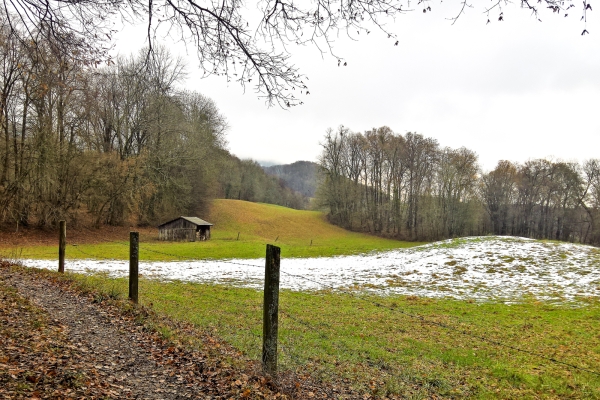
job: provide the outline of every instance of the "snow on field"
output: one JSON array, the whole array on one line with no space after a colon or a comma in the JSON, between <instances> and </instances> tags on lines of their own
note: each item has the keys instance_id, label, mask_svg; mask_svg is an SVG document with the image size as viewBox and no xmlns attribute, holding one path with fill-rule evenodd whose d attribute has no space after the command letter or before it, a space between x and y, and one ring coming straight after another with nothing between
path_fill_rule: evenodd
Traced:
<instances>
[{"instance_id":1,"label":"snow on field","mask_svg":"<svg viewBox=\"0 0 600 400\"><path fill-rule=\"evenodd\" d=\"M569 302L581 297L600 297L600 248L565 243L545 242L513 237L470 237L439 242L411 248L353 256L310 258L282 258L280 287L295 290L319 290L323 289L366 290L383 294L395 293L420 296L515 302L526 297L555 302ZM264 259L246 260L198 260L175 262L140 262L140 273L145 276L163 279L224 284L241 287L262 288L264 275ZM103 272L113 276L126 276L128 272L128 261L67 260L66 269L75 272ZM21 260L24 265L41 268L55 269L57 262L45 260Z\"/></svg>"}]
</instances>

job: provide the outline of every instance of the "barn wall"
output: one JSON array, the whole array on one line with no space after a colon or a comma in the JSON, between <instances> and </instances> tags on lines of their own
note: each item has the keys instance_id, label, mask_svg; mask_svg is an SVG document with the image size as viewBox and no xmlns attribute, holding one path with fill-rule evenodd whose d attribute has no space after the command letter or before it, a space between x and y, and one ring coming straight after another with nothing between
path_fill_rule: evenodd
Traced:
<instances>
[{"instance_id":1,"label":"barn wall","mask_svg":"<svg viewBox=\"0 0 600 400\"><path fill-rule=\"evenodd\" d=\"M201 240L202 236L204 236L204 241L210 239L210 226L198 226L195 224L182 218L180 218L164 224L159 227L159 240L176 241L192 241Z\"/></svg>"},{"instance_id":2,"label":"barn wall","mask_svg":"<svg viewBox=\"0 0 600 400\"><path fill-rule=\"evenodd\" d=\"M165 229L163 228L159 230L159 240L180 241L196 241L196 231L195 227L193 228L181 228Z\"/></svg>"},{"instance_id":3,"label":"barn wall","mask_svg":"<svg viewBox=\"0 0 600 400\"><path fill-rule=\"evenodd\" d=\"M161 226L161 229L195 229L196 225L184 219L180 218L170 222Z\"/></svg>"}]
</instances>

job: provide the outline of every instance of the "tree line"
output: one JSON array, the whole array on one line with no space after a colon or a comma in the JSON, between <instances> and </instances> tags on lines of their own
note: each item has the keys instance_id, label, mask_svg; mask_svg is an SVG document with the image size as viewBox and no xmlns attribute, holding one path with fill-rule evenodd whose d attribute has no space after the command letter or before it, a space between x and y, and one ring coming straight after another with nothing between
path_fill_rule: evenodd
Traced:
<instances>
[{"instance_id":1,"label":"tree line","mask_svg":"<svg viewBox=\"0 0 600 400\"><path fill-rule=\"evenodd\" d=\"M276 178L268 177L253 161L235 159L226 149L227 122L214 103L202 94L179 88L186 75L184 63L163 48L141 51L138 55L118 58L103 67L78 53L79 47L69 48L69 40L61 41L39 35L39 41L27 40L1 15L0 27L0 224L48 226L64 219L89 225L152 224L177 215L205 212L211 199L217 196L303 207L304 199L283 186Z\"/></svg>"},{"instance_id":2,"label":"tree line","mask_svg":"<svg viewBox=\"0 0 600 400\"><path fill-rule=\"evenodd\" d=\"M312 198L315 196L318 180L317 176L319 168L318 164L308 161L297 161L293 163L285 165L275 165L262 168L269 174L280 178L284 181L286 186L302 194L307 197Z\"/></svg>"},{"instance_id":3,"label":"tree line","mask_svg":"<svg viewBox=\"0 0 600 400\"><path fill-rule=\"evenodd\" d=\"M318 202L329 209L329 221L346 228L412 240L436 240L461 236L494 234L569 241L600 245L600 160L594 159L579 163L542 159L530 160L521 164L503 160L490 172L481 172L476 153L464 147L456 149L441 147L436 140L416 133L396 134L387 126L359 133L342 126L335 130L327 130L319 161L323 178L318 190Z\"/></svg>"},{"instance_id":4,"label":"tree line","mask_svg":"<svg viewBox=\"0 0 600 400\"><path fill-rule=\"evenodd\" d=\"M284 178L271 174L255 161L250 159L241 160L234 156L231 156L222 164L219 179L220 182L217 197L228 199L235 199L280 205L291 208L298 209L308 209L310 206L310 196L306 194L294 189Z\"/></svg>"}]
</instances>

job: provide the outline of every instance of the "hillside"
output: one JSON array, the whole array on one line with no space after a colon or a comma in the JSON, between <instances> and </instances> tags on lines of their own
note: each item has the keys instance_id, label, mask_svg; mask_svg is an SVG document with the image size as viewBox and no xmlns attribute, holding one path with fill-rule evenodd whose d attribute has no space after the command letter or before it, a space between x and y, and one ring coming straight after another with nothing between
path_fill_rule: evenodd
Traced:
<instances>
[{"instance_id":1,"label":"hillside","mask_svg":"<svg viewBox=\"0 0 600 400\"><path fill-rule=\"evenodd\" d=\"M229 158L227 161L222 163L219 168L219 188L216 193L216 198L243 200L254 202L258 202L279 205L296 209L308 209L310 201L309 197L287 186L283 180L275 175L267 173L264 168L255 161L251 159L240 159L227 153Z\"/></svg>"},{"instance_id":2,"label":"hillside","mask_svg":"<svg viewBox=\"0 0 600 400\"><path fill-rule=\"evenodd\" d=\"M315 211L296 210L276 205L235 200L216 199L212 204L208 218L215 226L215 236L223 238L242 232L256 239L274 240L277 236L281 242L292 243L304 243L312 239L316 241L326 239L340 239L340 236L353 235L352 233L328 223L323 217L322 213Z\"/></svg>"},{"instance_id":3,"label":"hillside","mask_svg":"<svg viewBox=\"0 0 600 400\"><path fill-rule=\"evenodd\" d=\"M596 267L600 259L600 251L594 247L569 243L551 242L512 237L487 236L455 239L408 248L395 249L373 253L313 258L289 258L288 253L298 250L291 246L284 247L284 270L305 277L298 279L288 276L279 283L281 288L308 291L330 288L342 289L351 285L354 289L365 289L387 295L403 295L436 298L440 297L476 301L501 301L512 303L525 301L533 296L540 300L555 304L580 303L598 297L600 273ZM218 283L241 287L260 289L264 283L262 269L257 269L255 260L237 260L233 265L227 260L214 260L198 259L156 264L146 263L155 277L193 282ZM128 275L128 261L85 260L73 264L69 269L79 272L95 271L123 277ZM29 260L27 265L54 270L56 260ZM260 243L256 243L257 248L264 250ZM299 249L308 247L299 245Z\"/></svg>"},{"instance_id":4,"label":"hillside","mask_svg":"<svg viewBox=\"0 0 600 400\"><path fill-rule=\"evenodd\" d=\"M252 361L261 362L261 331L264 272L262 260L231 259L264 255L264 242L282 245L279 343L280 379L276 383L289 381L290 398L453 398L458 399L557 398L600 398L598 315L598 249L588 246L511 237L475 237L455 239L411 248L345 257L292 258L303 255L367 253L368 249L411 245L348 232L326 224L321 214L247 202L216 200L206 218L215 224L215 239L206 242L166 243L144 236L140 249L140 315L126 301L128 294L127 240L67 247L67 271L85 274L63 274L28 271L16 280L0 271L0 320L0 336L7 326L12 341L4 357L0 345L0 389L8 381L10 392L31 393L35 390L58 390L63 377L39 374L45 360L57 359L57 342L65 349L86 351L60 355L60 359L73 359L87 384L75 387L80 395L96 395L98 366L112 365L101 371L102 381L125 387L108 373L131 359L139 360L140 385L128 384L132 394L152 392L156 375L167 389L188 374L185 390L195 391L190 397L221 386L233 398L259 398L262 379L252 371ZM34 354L32 341L19 344L14 331L32 333L33 340L40 338L39 319L29 325L29 315L13 308L23 302L2 287L3 279L22 290L25 280L32 285L24 292L47 310L59 327L67 326L77 339L77 347L51 332L53 341L37 341ZM69 307L68 297L53 290L48 282L60 283L65 278L94 304L120 302L125 305L126 316L113 318L119 326L114 334L100 320L84 318L90 309L79 300ZM126 321L147 319L153 337L228 353L228 362L208 365L209 355L200 354L200 362L191 362L184 348L150 343L139 326L126 325ZM163 361L156 373L150 369L151 384L141 375L148 365L142 353L116 359L115 354L123 355L120 345L129 350L129 332L135 334L135 343L149 343L153 355ZM21 260L25 266L56 270L54 260ZM81 342L91 328L100 350ZM90 350L96 357L93 363L84 363ZM19 363L1 371L6 360ZM72 259L79 249L87 255ZM28 316L17 325L15 316ZM150 398L170 398L162 393ZM313 236L313 245L302 243ZM205 380L208 366L212 379ZM214 374L225 366L224 374Z\"/></svg>"},{"instance_id":5,"label":"hillside","mask_svg":"<svg viewBox=\"0 0 600 400\"><path fill-rule=\"evenodd\" d=\"M258 255L263 256L263 243L273 243L283 248L285 252L292 257L301 256L305 257L361 253L373 250L382 250L413 246L419 244L386 239L364 234L349 231L328 223L322 212L316 211L295 210L288 208L274 205L232 200L217 199L213 202L208 218L214 225L212 236L215 244L220 240L236 240L239 231L241 241L260 244Z\"/></svg>"},{"instance_id":6,"label":"hillside","mask_svg":"<svg viewBox=\"0 0 600 400\"><path fill-rule=\"evenodd\" d=\"M598 274L594 269L598 261L597 249L587 246L513 238L484 237L456 239L398 251L359 256L310 259L281 259L279 357L282 375L292 377L291 388L301 389L308 382L310 393L294 392L292 398L431 398L476 399L543 398L600 398L597 322L599 313L597 294ZM246 382L260 382L251 371L231 371L228 367L261 359L262 288L265 271L260 260L193 261L141 263L140 298L143 310L153 310L148 326L156 328L156 322L175 321L158 327L159 336L215 350L232 348L225 375L210 375L226 384L223 389L244 389ZM126 277L127 262L96 260L73 260L68 266L85 265L80 274L64 274L78 287L95 292L86 296L94 303L127 298L128 284ZM189 362L186 354L167 345L160 351L152 344L152 354L166 361L155 374L171 384L167 377L191 376L184 389L202 391L206 387L206 368L196 370L197 365L205 366L208 357L202 355L199 363ZM108 330L74 312L73 325L60 319L59 326L74 326L73 331L94 330L94 344L106 337L99 350L108 348L108 362L102 361L102 352L91 349L96 358L90 366L90 378L98 365L113 365L102 374L120 367L130 356L117 360L113 354L123 354L119 346L131 347L123 340L113 339ZM54 322L67 311L84 309L79 301L76 308L65 306L66 297L59 293L48 293L50 285L30 272L35 285L29 293L34 297L46 296ZM27 390L27 382L48 386L55 383L39 373L38 367L43 364L38 352L35 364L21 363L10 372L20 380L13 390ZM207 243L185 243L183 247L207 255ZM22 362L28 348L18 349L12 341L7 350ZM133 331L117 316L120 332L143 333L135 325ZM17 300L10 296L3 308L17 316L25 314L12 312ZM340 396L315 395L313 383ZM258 230L259 213L255 212L244 221ZM66 354L84 374L79 362L85 355ZM227 398L259 398L257 393ZM33 324L29 331L38 336L39 325ZM127 319L139 320L127 307ZM234 244L244 242L222 239L219 243ZM218 363L208 371L217 372L224 364ZM54 337L52 343L40 342L44 347L57 346ZM65 344L64 349L91 348ZM153 249L170 252L163 243ZM166 368L180 364L184 371ZM145 388L127 386L134 393ZM208 331L212 342L202 341ZM102 375L103 380L110 382L111 376ZM208 388L218 387L212 379ZM0 363L0 389L3 383ZM143 354L134 358L143 362ZM233 207L246 205L222 204Z\"/></svg>"},{"instance_id":7,"label":"hillside","mask_svg":"<svg viewBox=\"0 0 600 400\"><path fill-rule=\"evenodd\" d=\"M349 231L328 223L322 212L299 210L268 204L226 199L217 199L212 202L208 214L198 216L214 224L211 234L211 240L204 242L170 242L158 241L158 230L154 228L131 228L140 231L140 260L251 258L264 257L265 244L270 243L282 247L282 257L316 257L364 253L374 250L385 250L414 246L420 244L387 239ZM67 227L67 258L76 259L97 258L128 259L128 228L114 229L106 227L93 231L86 230L80 233ZM25 258L52 259L56 257L56 231L23 231L11 241L0 240L1 252L10 258Z\"/></svg>"},{"instance_id":8,"label":"hillside","mask_svg":"<svg viewBox=\"0 0 600 400\"><path fill-rule=\"evenodd\" d=\"M298 161L291 164L283 165L272 165L274 166L263 167L268 174L276 176L282 180L287 187L308 197L314 197L316 191L318 180L318 176L317 175L319 166L316 163L307 161Z\"/></svg>"}]
</instances>

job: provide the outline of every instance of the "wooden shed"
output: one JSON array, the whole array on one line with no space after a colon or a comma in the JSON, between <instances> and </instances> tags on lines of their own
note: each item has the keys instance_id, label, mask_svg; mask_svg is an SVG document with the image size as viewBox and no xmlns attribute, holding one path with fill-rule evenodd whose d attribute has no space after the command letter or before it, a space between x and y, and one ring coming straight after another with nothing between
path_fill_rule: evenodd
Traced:
<instances>
[{"instance_id":1,"label":"wooden shed","mask_svg":"<svg viewBox=\"0 0 600 400\"><path fill-rule=\"evenodd\" d=\"M159 232L159 240L180 241L187 241L206 240L210 239L210 229L213 224L196 217L190 217L180 216L180 217L164 223L158 226Z\"/></svg>"}]
</instances>

